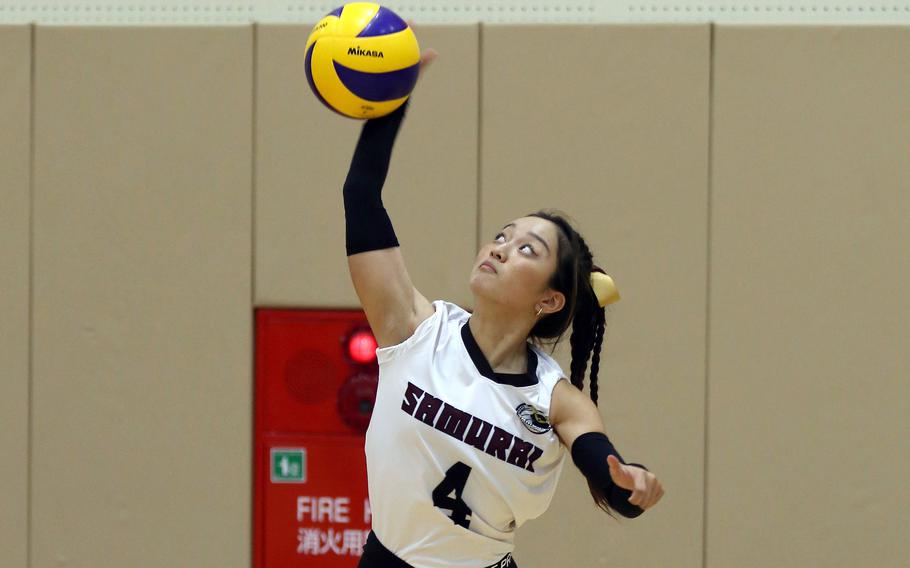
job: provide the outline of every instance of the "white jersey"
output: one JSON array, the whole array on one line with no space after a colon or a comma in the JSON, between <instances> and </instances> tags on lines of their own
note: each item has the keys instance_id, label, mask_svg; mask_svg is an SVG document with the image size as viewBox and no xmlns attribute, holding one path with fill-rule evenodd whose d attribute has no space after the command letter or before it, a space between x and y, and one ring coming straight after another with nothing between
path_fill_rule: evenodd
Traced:
<instances>
[{"instance_id":1,"label":"white jersey","mask_svg":"<svg viewBox=\"0 0 910 568\"><path fill-rule=\"evenodd\" d=\"M436 312L420 324L411 337L397 345L377 349L380 373L378 392L366 438L366 453L373 531L383 545L401 559L418 568L486 567L514 551L514 529L545 511L551 502L567 453L548 421L552 390L564 375L556 360L528 342L528 374L502 374L493 372L466 325L471 314L454 304L439 300L432 302Z\"/></svg>"}]
</instances>

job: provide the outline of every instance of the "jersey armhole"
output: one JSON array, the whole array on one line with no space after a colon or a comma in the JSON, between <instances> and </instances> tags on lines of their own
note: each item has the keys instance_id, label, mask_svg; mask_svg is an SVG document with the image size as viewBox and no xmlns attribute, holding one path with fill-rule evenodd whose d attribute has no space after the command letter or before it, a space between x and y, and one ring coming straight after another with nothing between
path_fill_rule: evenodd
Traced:
<instances>
[{"instance_id":1,"label":"jersey armhole","mask_svg":"<svg viewBox=\"0 0 910 568\"><path fill-rule=\"evenodd\" d=\"M570 380L560 374L559 378L555 381L550 389L549 397L549 403L547 417L548 423L552 424L551 419L551 415L553 408L553 396L556 388L558 384L562 381L566 381L572 387Z\"/></svg>"},{"instance_id":2,"label":"jersey armhole","mask_svg":"<svg viewBox=\"0 0 910 568\"><path fill-rule=\"evenodd\" d=\"M538 358L538 363L541 367L545 367L540 376L542 385L546 388L548 387L548 391L546 394L548 402L547 409L547 419L550 423L551 414L553 407L553 396L557 385L562 381L567 381L571 386L571 383L560 365L548 355L541 350L531 347L536 351ZM555 376L555 380L551 379Z\"/></svg>"},{"instance_id":3,"label":"jersey armhole","mask_svg":"<svg viewBox=\"0 0 910 568\"><path fill-rule=\"evenodd\" d=\"M434 309L434 313L423 320L409 337L397 344L379 348L376 349L377 360L380 364L394 360L415 343L433 328L435 323L441 316L442 307L440 299L432 302Z\"/></svg>"}]
</instances>

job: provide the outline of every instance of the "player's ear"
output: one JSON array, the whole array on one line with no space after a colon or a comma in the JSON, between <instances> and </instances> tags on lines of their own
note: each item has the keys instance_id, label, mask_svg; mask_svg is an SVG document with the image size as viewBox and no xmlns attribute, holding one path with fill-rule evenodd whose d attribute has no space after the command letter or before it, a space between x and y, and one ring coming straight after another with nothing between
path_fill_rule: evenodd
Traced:
<instances>
[{"instance_id":1,"label":"player's ear","mask_svg":"<svg viewBox=\"0 0 910 568\"><path fill-rule=\"evenodd\" d=\"M550 289L545 297L540 302L540 303L548 313L555 313L560 311L565 305L565 295L557 290Z\"/></svg>"}]
</instances>

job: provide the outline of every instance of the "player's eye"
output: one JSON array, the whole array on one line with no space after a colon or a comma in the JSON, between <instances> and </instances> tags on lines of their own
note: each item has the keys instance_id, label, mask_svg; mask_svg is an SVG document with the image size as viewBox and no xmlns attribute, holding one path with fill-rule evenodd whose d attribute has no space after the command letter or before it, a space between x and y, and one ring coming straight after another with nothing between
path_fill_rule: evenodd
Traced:
<instances>
[{"instance_id":1,"label":"player's eye","mask_svg":"<svg viewBox=\"0 0 910 568\"><path fill-rule=\"evenodd\" d=\"M530 244L525 244L521 246L520 249L522 249L526 247L529 249L531 254L536 254L536 253L532 245Z\"/></svg>"},{"instance_id":2,"label":"player's eye","mask_svg":"<svg viewBox=\"0 0 910 568\"><path fill-rule=\"evenodd\" d=\"M499 234L498 232L494 238L494 241L499 241L501 236L504 240L505 236L504 233L500 232Z\"/></svg>"}]
</instances>

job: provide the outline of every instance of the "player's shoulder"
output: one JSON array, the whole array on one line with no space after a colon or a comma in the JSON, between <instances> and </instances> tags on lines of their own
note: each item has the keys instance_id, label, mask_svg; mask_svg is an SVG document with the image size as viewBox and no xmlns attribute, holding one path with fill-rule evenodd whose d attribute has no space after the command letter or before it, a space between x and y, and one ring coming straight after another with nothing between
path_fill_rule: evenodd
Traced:
<instances>
[{"instance_id":1,"label":"player's shoulder","mask_svg":"<svg viewBox=\"0 0 910 568\"><path fill-rule=\"evenodd\" d=\"M533 343L529 342L530 347L537 357L537 364L538 374L541 379L545 379L553 384L560 379L566 376L560 364L552 356L539 346Z\"/></svg>"},{"instance_id":2,"label":"player's shoulder","mask_svg":"<svg viewBox=\"0 0 910 568\"><path fill-rule=\"evenodd\" d=\"M398 344L379 348L377 353L380 363L388 362L402 354L409 351L418 346L428 342L437 343L441 337L447 336L455 332L459 326L471 316L468 312L456 304L446 300L438 299L430 302L433 311L426 318L419 322L410 336Z\"/></svg>"}]
</instances>

